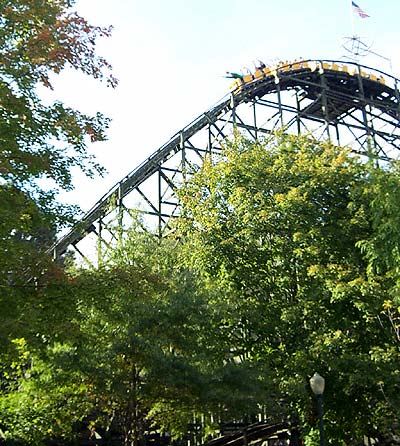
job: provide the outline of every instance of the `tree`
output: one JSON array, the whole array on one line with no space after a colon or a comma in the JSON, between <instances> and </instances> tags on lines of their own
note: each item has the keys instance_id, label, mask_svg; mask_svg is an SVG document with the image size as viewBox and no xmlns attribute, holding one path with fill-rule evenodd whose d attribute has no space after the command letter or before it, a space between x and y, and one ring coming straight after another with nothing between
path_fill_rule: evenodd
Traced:
<instances>
[{"instance_id":1,"label":"tree","mask_svg":"<svg viewBox=\"0 0 400 446\"><path fill-rule=\"evenodd\" d=\"M3 415L1 428L9 438L33 445L54 438L71 438L77 435L75 420L87 426L93 423L106 438L113 432L121 432L125 445L137 445L150 431L167 432L175 438L184 438L195 420L202 420L202 429L191 433L202 438L219 429L218 422L237 418L253 406L254 393L267 395L265 375L260 376L260 368L248 363L238 363L219 327L227 320L225 307L214 305L219 289L206 288L199 277L179 260L180 244L170 239L159 239L153 234L141 231L139 222L127 231L117 247L105 252L101 267L94 269L78 269L52 276L47 285L36 290L36 305L31 307L29 325L24 329L25 337L14 341L15 350L5 354L3 373L5 377L0 405Z\"/></svg>"},{"instance_id":2,"label":"tree","mask_svg":"<svg viewBox=\"0 0 400 446\"><path fill-rule=\"evenodd\" d=\"M16 343L18 353L6 370L9 388L0 402L3 413L3 430L8 437L32 444L56 437L70 437L74 435L72 419L94 423L104 435L114 430L122 433L125 445L136 445L150 429L168 428L172 434L185 432L194 410L199 404L205 378L205 366L208 344L203 338L210 336L207 326L207 308L203 297L195 287L195 281L188 271L181 271L173 265L174 257L173 243L166 241L162 243L154 236L131 229L118 248L112 251L99 269L77 269L68 279L63 275L58 284L41 290L40 302L48 306L37 313L55 320L52 327L47 320L40 332L44 341L42 346L22 339ZM69 295L67 315L54 318L57 305L49 307L50 298ZM70 319L71 328L62 327ZM30 329L36 325L32 316ZM50 332L53 327L57 337Z\"/></svg>"},{"instance_id":3,"label":"tree","mask_svg":"<svg viewBox=\"0 0 400 446\"><path fill-rule=\"evenodd\" d=\"M52 89L51 76L59 73L67 65L94 77L107 80L111 86L116 84L114 78L104 72L110 68L107 62L95 54L95 45L97 38L110 35L110 29L93 26L70 9L74 2L65 0L10 1L4 0L0 2L1 17L0 26L0 97L1 109L0 124L1 134L0 147L0 190L2 222L0 237L2 257L1 262L7 274L1 276L1 285L6 285L9 279L8 272L15 271L16 263L21 263L21 253L16 245L25 247L32 237L37 238L37 232L42 232L51 231L67 220L71 221L72 209L58 205L55 200L57 188L72 189L71 169L78 168L90 175L103 171L86 149L88 141L104 140L108 120L101 115L87 116L58 102L48 105L43 103L37 92L38 83ZM50 188L44 188L45 180L50 184Z\"/></svg>"},{"instance_id":4,"label":"tree","mask_svg":"<svg viewBox=\"0 0 400 446\"><path fill-rule=\"evenodd\" d=\"M195 417L222 407L226 410L239 410L249 403L249 387L257 382L259 371L254 372L251 367L226 362L226 352L221 350L215 328L223 317L221 309L212 305L213 293L205 289L188 268L179 266L179 245L173 240L166 239L160 240L152 234L141 232L134 225L100 269L91 271L83 270L76 275L76 292L80 297L80 327L86 337L80 355L88 361L88 374L97 402L98 424L109 427L118 420L117 425L124 433L124 445L136 445L151 430L167 432L174 437L183 437ZM213 429L212 420L208 418L206 429Z\"/></svg>"},{"instance_id":5,"label":"tree","mask_svg":"<svg viewBox=\"0 0 400 446\"><path fill-rule=\"evenodd\" d=\"M388 404L380 390L383 382L392 398L396 401L398 349L387 348L391 337L389 323L382 320L382 309L395 282L391 274L382 275L372 271L368 259L359 248L379 237L378 225L373 223L381 205L377 200L372 204L377 183L382 190L387 179L393 178L393 192L398 184L398 178L394 179L391 165L382 168L351 154L348 150L309 138L278 135L258 143L252 143L240 138L227 146L217 163L208 160L181 192L182 216L178 224L178 232L184 241L190 265L212 282L217 282L226 290L221 295L221 302L232 309L229 324L232 349L241 352L243 356L262 362L270 372L275 398L285 400L287 414L303 421L306 433L315 425L315 416L307 378L317 371L326 377L327 385L325 398L328 436L351 445L365 434L373 434L376 426L383 428L398 418L397 410ZM389 252L389 228L385 228L385 251Z\"/></svg>"},{"instance_id":6,"label":"tree","mask_svg":"<svg viewBox=\"0 0 400 446\"><path fill-rule=\"evenodd\" d=\"M60 0L11 1L1 0L0 5L0 106L0 262L2 269L0 276L0 306L4 315L10 315L13 307L13 318L21 317L24 301L35 295L34 277L41 277L44 286L44 272L57 270L43 253L53 241L56 231L64 225L72 221L77 208L59 205L56 200L57 189L72 189L72 169L80 169L89 176L104 172L87 149L88 141L104 140L108 121L102 114L87 116L58 102L49 105L43 102L37 92L37 86L41 84L52 89L51 78L61 72L64 67L69 66L93 77L106 80L110 85L115 86L115 79L108 73L111 66L94 52L97 38L109 36L111 30L91 25L83 18L71 10L74 1ZM11 331L3 334L6 339L11 335ZM54 273L48 272L46 276L48 280Z\"/></svg>"},{"instance_id":7,"label":"tree","mask_svg":"<svg viewBox=\"0 0 400 446\"><path fill-rule=\"evenodd\" d=\"M23 345L28 341L27 352L36 355L32 342L37 348L42 333L51 331L42 324L55 312L54 304L49 304L50 293L42 293L63 276L62 270L50 260L44 252L51 244L57 231L64 225L72 222L76 208L57 203L57 190L72 188L72 171L78 169L90 176L104 172L87 149L89 143L104 140L109 120L99 113L90 117L59 102L48 104L41 100L38 90L39 84L50 89L52 78L68 66L107 83L112 86L116 85L107 61L95 53L96 40L109 36L111 29L91 25L71 9L75 2L67 0L0 0L0 265L0 312L2 316L0 327L0 387L2 396L10 396L8 392L24 378L11 371L13 363L18 365L20 350L14 339L20 339ZM45 317L42 310L49 307L54 311Z\"/></svg>"}]
</instances>

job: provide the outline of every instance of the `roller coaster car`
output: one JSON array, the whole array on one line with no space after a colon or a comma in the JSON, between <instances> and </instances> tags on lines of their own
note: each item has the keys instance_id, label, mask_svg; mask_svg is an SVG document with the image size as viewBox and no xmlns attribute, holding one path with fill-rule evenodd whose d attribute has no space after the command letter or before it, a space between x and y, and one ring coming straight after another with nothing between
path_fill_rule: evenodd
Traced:
<instances>
[{"instance_id":1,"label":"roller coaster car","mask_svg":"<svg viewBox=\"0 0 400 446\"><path fill-rule=\"evenodd\" d=\"M235 79L229 86L229 90L232 92L234 92L238 90L242 87L243 81L242 79Z\"/></svg>"},{"instance_id":2,"label":"roller coaster car","mask_svg":"<svg viewBox=\"0 0 400 446\"><path fill-rule=\"evenodd\" d=\"M322 71L339 72L345 73L350 76L359 76L364 79L367 79L371 81L377 82L383 85L387 85L385 79L382 75L377 75L373 73L362 70L360 67L350 67L345 64L340 64L333 62L334 63L326 62L322 62L321 67Z\"/></svg>"},{"instance_id":3,"label":"roller coaster car","mask_svg":"<svg viewBox=\"0 0 400 446\"><path fill-rule=\"evenodd\" d=\"M264 71L260 69L257 69L254 74L254 79L255 79L259 80L264 78Z\"/></svg>"},{"instance_id":4,"label":"roller coaster car","mask_svg":"<svg viewBox=\"0 0 400 446\"><path fill-rule=\"evenodd\" d=\"M266 77L273 76L273 74L270 68L267 67L263 69L258 69L253 73L255 74L248 74L244 75L241 79L235 79L229 86L229 90L234 93L238 93L243 87L244 85L252 83L254 81L259 81L265 79Z\"/></svg>"}]
</instances>

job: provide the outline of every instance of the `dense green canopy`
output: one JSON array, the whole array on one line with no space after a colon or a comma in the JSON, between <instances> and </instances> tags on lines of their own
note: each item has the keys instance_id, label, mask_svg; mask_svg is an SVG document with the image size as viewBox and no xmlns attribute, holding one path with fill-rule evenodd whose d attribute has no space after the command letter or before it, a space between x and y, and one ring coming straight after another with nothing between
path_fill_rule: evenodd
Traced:
<instances>
[{"instance_id":1,"label":"dense green canopy","mask_svg":"<svg viewBox=\"0 0 400 446\"><path fill-rule=\"evenodd\" d=\"M191 267L225 290L220 294L220 302L231 309L231 317L226 323L230 331L229 342L245 360L263 361L269 369L275 390L286 402L286 411L292 417L302 420L305 430L316 427L308 379L316 370L326 378L326 421L329 438L350 444L365 435L374 436L397 423L398 411L399 359L397 303L398 284L398 211L399 171L397 162L380 166L372 160L355 156L345 149L304 137L282 135L254 144L240 138L226 148L218 162L208 161L181 193L183 216L179 225Z\"/></svg>"}]
</instances>

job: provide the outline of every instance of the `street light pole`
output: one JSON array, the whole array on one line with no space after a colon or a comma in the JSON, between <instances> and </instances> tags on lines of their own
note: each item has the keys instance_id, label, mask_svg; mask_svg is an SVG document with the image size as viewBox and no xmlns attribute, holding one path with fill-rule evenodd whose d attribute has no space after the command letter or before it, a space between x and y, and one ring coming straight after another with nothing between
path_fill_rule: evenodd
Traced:
<instances>
[{"instance_id":1,"label":"street light pole","mask_svg":"<svg viewBox=\"0 0 400 446\"><path fill-rule=\"evenodd\" d=\"M325 379L316 372L313 375L310 380L310 385L312 390L316 397L317 401L319 421L320 442L320 446L326 446L324 427L323 420L323 394L325 386Z\"/></svg>"},{"instance_id":2,"label":"street light pole","mask_svg":"<svg viewBox=\"0 0 400 446\"><path fill-rule=\"evenodd\" d=\"M324 428L323 421L323 399L322 394L320 395L316 395L317 401L319 420L320 442L320 446L324 446L326 445Z\"/></svg>"}]
</instances>

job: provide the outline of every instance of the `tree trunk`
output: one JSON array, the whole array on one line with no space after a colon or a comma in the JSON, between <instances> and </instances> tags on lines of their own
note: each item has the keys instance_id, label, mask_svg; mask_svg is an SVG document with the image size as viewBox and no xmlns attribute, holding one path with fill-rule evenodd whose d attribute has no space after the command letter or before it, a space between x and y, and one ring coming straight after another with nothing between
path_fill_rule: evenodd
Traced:
<instances>
[{"instance_id":1,"label":"tree trunk","mask_svg":"<svg viewBox=\"0 0 400 446\"><path fill-rule=\"evenodd\" d=\"M135 364L131 364L131 379L129 389L130 396L127 402L124 427L124 446L139 446L140 440L143 435L141 412L139 407L140 403L138 396L138 386L140 383L139 372Z\"/></svg>"}]
</instances>

